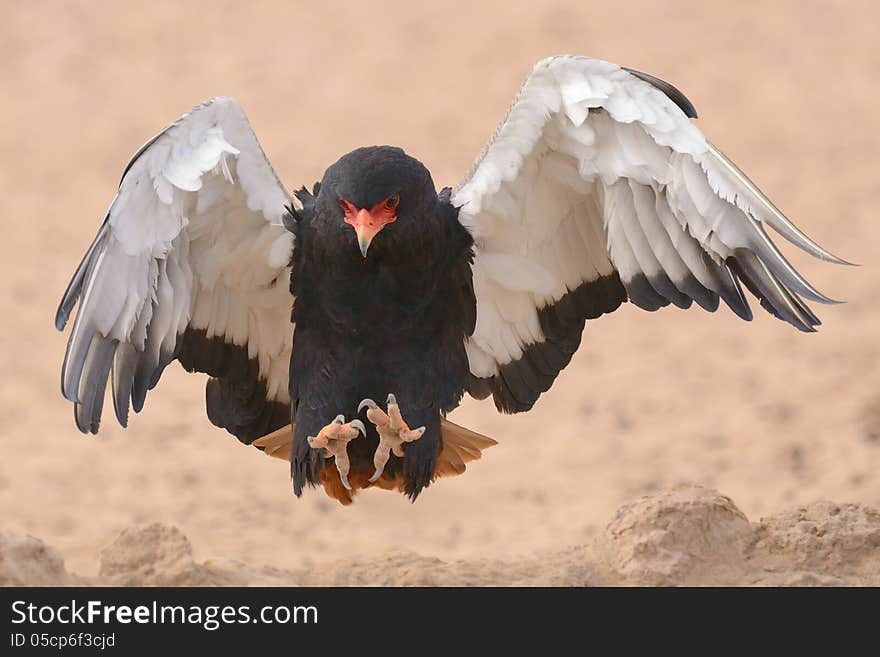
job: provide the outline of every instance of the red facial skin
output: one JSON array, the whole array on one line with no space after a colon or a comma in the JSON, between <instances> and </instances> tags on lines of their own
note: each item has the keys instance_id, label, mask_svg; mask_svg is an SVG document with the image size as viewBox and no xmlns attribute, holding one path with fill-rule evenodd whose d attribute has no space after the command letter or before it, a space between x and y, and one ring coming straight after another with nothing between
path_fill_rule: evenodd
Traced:
<instances>
[{"instance_id":1,"label":"red facial skin","mask_svg":"<svg viewBox=\"0 0 880 657\"><path fill-rule=\"evenodd\" d=\"M339 201L344 213L344 221L355 229L362 256L366 257L369 246L374 237L386 225L397 220L396 209L399 202L399 195L395 194L378 203L368 210L358 208L348 200L340 197Z\"/></svg>"}]
</instances>

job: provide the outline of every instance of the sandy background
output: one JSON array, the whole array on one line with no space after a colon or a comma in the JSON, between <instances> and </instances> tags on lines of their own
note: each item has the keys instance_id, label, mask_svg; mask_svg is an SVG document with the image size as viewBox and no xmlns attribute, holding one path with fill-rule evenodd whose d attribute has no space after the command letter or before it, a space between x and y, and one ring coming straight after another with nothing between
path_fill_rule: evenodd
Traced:
<instances>
[{"instance_id":1,"label":"sandy background","mask_svg":"<svg viewBox=\"0 0 880 657\"><path fill-rule=\"evenodd\" d=\"M880 273L878 82L880 8L874 2L640 2L367 4L260 2L167 3L15 2L0 3L0 217L3 223L0 308L0 528L36 535L59 550L70 569L87 578L98 573L98 551L135 523L175 525L193 542L197 558L230 559L304 573L312 564L367 559L399 551L424 555L428 571L434 558L498 563L573 550L596 539L620 505L688 481L728 494L751 521L823 499L880 507L880 312L877 301ZM699 124L811 237L862 268L836 267L793 254L793 261L823 292L848 303L818 310L824 324L817 335L804 335L762 313L749 325L730 314L666 309L652 315L629 307L588 325L580 352L530 414L499 417L490 403L467 401L451 418L501 441L462 477L440 481L412 505L401 496L371 490L346 509L317 492L293 499L285 466L241 445L205 419L203 379L171 367L127 432L114 425L109 407L99 438L80 436L58 388L65 339L51 327L57 301L113 196L121 169L144 140L199 100L221 94L238 97L279 176L289 188L312 183L337 156L362 144L399 144L428 165L438 185L455 185L477 155L535 60L565 51L607 59L670 79L690 97L700 114ZM484 568L485 577L470 582L505 582L505 568Z\"/></svg>"}]
</instances>

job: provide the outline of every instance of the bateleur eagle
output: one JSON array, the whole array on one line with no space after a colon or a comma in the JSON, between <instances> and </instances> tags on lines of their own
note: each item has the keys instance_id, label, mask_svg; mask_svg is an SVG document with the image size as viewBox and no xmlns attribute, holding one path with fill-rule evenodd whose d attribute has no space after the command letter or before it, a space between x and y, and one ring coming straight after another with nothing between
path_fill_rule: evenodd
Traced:
<instances>
[{"instance_id":1,"label":"bateleur eagle","mask_svg":"<svg viewBox=\"0 0 880 657\"><path fill-rule=\"evenodd\" d=\"M126 167L116 197L60 303L55 326L62 331L75 304L80 302L62 367L62 392L74 405L76 425L82 432L98 432L108 376L117 420L125 427L131 405L137 413L170 361L208 375L206 403L209 420L246 442L289 461L295 494L317 484L345 504L356 489L374 486L400 490L413 499L437 476L459 473L495 441L445 420L466 392L481 399L491 395L500 412L528 411L578 349L585 321L613 311L626 301L651 312L668 305L716 310L721 299L742 320L753 317L742 285L771 313L802 331L814 331L820 321L803 300L830 303L793 268L769 238L767 226L818 259L842 262L803 234L692 122L697 112L675 87L647 74L588 58L561 55L537 63L492 139L460 186L437 192L428 168L397 147L360 147L332 164L311 191L301 188L291 199L268 162L238 102L218 97L192 109L145 144Z\"/></svg>"}]
</instances>

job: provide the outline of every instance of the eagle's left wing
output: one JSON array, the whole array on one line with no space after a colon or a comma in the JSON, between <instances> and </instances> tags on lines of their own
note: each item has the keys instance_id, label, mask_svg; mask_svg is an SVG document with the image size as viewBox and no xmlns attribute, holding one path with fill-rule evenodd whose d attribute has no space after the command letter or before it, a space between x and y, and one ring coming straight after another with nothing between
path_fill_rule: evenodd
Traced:
<instances>
[{"instance_id":1,"label":"eagle's left wing","mask_svg":"<svg viewBox=\"0 0 880 657\"><path fill-rule=\"evenodd\" d=\"M538 63L518 94L507 117L469 175L452 196L461 221L475 236L474 284L477 301L477 328L466 344L472 374L467 390L479 399L492 394L500 411L515 412L529 409L571 359L580 342L585 320L611 312L627 300L648 311L671 304L685 309L695 302L713 312L721 299L741 318L751 320L751 312L740 285L742 281L768 311L803 331L813 331L820 321L801 299L830 303L787 262L765 232L765 224L799 247L821 259L842 263L798 230L735 165L710 143L689 119L696 115L687 99L672 86L648 75L584 57L551 57Z\"/></svg>"}]
</instances>

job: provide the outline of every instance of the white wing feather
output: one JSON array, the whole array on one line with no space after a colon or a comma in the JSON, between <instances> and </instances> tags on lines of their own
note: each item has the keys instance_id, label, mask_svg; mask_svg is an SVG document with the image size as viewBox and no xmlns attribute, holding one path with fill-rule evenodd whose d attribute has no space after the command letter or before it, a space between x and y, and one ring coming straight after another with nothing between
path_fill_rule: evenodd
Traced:
<instances>
[{"instance_id":1,"label":"white wing feather","mask_svg":"<svg viewBox=\"0 0 880 657\"><path fill-rule=\"evenodd\" d=\"M763 226L769 225L791 242L819 258L842 263L798 230L734 164L709 142L686 115L696 116L688 101L669 84L611 63L564 55L539 61L517 96L503 123L451 200L460 208L460 220L475 237L474 283L478 306L477 328L467 345L472 374L479 379L508 378L511 391L518 387L514 373L503 368L521 358L525 347L549 342L541 314L587 284L606 281L607 305L590 308L579 320L613 310L624 297L650 311L672 303L687 308L693 299L709 311L717 309L719 296L742 318L752 318L737 280L745 282L769 311L804 331L820 323L799 297L831 303L795 271L768 237ZM621 283L626 294L614 300L613 286ZM530 399L520 399L521 406L530 407L540 390Z\"/></svg>"},{"instance_id":2,"label":"white wing feather","mask_svg":"<svg viewBox=\"0 0 880 657\"><path fill-rule=\"evenodd\" d=\"M288 403L287 371L294 329L290 321L289 261L293 238L280 220L290 200L261 149L241 107L231 98L215 98L193 109L146 144L129 164L102 228L74 276L58 310L55 326L62 330L78 298L80 302L62 369L62 394L75 403L77 424L84 431L97 432L108 372L112 361L114 402L120 423L126 424L130 397L136 410L140 410L147 390L156 384L163 368L176 356L185 330L204 330L206 338L219 337L228 343L247 347L249 357L259 361L259 378L266 382L268 399Z\"/></svg>"}]
</instances>

